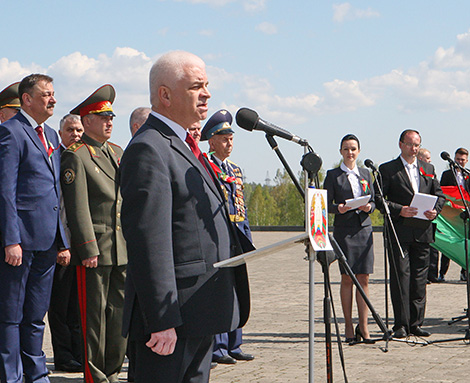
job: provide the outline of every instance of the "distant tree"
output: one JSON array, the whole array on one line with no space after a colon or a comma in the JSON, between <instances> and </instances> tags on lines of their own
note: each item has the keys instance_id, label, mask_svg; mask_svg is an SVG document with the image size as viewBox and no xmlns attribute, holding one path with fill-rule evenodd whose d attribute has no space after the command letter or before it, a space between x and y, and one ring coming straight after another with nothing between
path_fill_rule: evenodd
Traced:
<instances>
[{"instance_id":1,"label":"distant tree","mask_svg":"<svg viewBox=\"0 0 470 383\"><path fill-rule=\"evenodd\" d=\"M276 202L269 192L269 187L257 184L250 198L248 205L248 218L251 225L260 226L269 226L278 225L279 217L278 210Z\"/></svg>"}]
</instances>

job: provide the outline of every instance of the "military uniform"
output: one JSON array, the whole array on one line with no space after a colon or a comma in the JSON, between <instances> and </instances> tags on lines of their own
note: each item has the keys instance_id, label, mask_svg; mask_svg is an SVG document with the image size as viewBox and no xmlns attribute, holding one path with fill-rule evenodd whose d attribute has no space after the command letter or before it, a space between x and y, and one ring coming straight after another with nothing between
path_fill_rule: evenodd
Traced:
<instances>
[{"instance_id":1,"label":"military uniform","mask_svg":"<svg viewBox=\"0 0 470 383\"><path fill-rule=\"evenodd\" d=\"M124 359L126 347L126 339L121 335L127 256L125 241L121 229L121 198L118 179L118 169L123 150L118 146L109 142L101 143L87 136L85 131L80 141L72 145L61 155L61 182L69 228L71 233L72 265L77 265L77 278L82 330L84 341L83 359L85 382L118 382L118 375ZM81 261L98 256L98 266L94 268L86 268Z\"/></svg>"},{"instance_id":2,"label":"military uniform","mask_svg":"<svg viewBox=\"0 0 470 383\"><path fill-rule=\"evenodd\" d=\"M238 234L239 240L244 252L253 250L251 231L249 226L243 191L243 175L240 167L233 162L227 159L223 161L213 154L210 157L212 167L217 177L226 199L229 210L230 220L238 229ZM218 363L231 364L236 363L236 360L250 360L254 359L254 355L243 353L240 347L242 343L242 329L240 328L228 333L223 333L215 335L214 340L213 361ZM232 117L230 113L226 110L222 109L217 112L209 119L201 133L201 141L208 140L215 135L223 135L227 134L231 135L235 132L231 129Z\"/></svg>"}]
</instances>

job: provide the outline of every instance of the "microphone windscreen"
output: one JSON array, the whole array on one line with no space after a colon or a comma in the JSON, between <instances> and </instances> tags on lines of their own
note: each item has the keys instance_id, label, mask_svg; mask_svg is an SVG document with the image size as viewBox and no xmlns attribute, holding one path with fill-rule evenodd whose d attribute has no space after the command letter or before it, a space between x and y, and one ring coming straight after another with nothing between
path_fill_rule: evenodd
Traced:
<instances>
[{"instance_id":1,"label":"microphone windscreen","mask_svg":"<svg viewBox=\"0 0 470 383\"><path fill-rule=\"evenodd\" d=\"M447 160L451 159L450 154L448 152L444 151L440 153L440 155L443 160Z\"/></svg>"},{"instance_id":2,"label":"microphone windscreen","mask_svg":"<svg viewBox=\"0 0 470 383\"><path fill-rule=\"evenodd\" d=\"M237 111L236 115L236 119L237 125L246 130L251 131L254 129L259 119L259 115L255 111L248 108L242 108Z\"/></svg>"},{"instance_id":3,"label":"microphone windscreen","mask_svg":"<svg viewBox=\"0 0 470 383\"><path fill-rule=\"evenodd\" d=\"M372 160L368 159L366 159L364 163L366 167L370 168L373 167L374 164Z\"/></svg>"}]
</instances>

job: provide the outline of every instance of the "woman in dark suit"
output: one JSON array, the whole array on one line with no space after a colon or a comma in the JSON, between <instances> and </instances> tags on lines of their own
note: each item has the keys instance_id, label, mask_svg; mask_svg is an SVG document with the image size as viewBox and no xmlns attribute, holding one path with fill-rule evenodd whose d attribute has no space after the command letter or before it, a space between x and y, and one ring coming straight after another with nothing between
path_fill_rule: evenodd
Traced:
<instances>
[{"instance_id":1,"label":"woman in dark suit","mask_svg":"<svg viewBox=\"0 0 470 383\"><path fill-rule=\"evenodd\" d=\"M366 168L357 168L356 161L360 151L360 144L358 138L351 133L342 138L340 145L340 152L343 158L341 165L337 168L329 170L324 183L324 187L328 193L328 211L335 214L333 235L346 256L348 263L366 294L368 295L368 286L369 276L373 271L374 256L373 251L372 224L369 215L375 209L374 194L370 173ZM367 343L371 342L368 329L368 308L360 294L356 292L356 297L359 319L359 324L354 332L352 317L353 289L352 279L346 273L344 269L340 264L341 278L340 294L345 322L345 333L347 342L358 341L362 339ZM365 195L371 195L369 202L356 210L345 206L345 200L359 197Z\"/></svg>"}]
</instances>

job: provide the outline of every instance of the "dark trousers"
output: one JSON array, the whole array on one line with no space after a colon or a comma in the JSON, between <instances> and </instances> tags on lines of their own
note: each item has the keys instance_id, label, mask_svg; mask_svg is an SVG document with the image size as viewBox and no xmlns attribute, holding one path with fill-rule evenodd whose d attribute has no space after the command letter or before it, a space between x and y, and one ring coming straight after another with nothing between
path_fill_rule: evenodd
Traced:
<instances>
[{"instance_id":1,"label":"dark trousers","mask_svg":"<svg viewBox=\"0 0 470 383\"><path fill-rule=\"evenodd\" d=\"M428 243L421 243L415 242L402 244L402 248L405 258L402 257L396 245L394 243L392 253L393 261L390 268L390 281L391 297L393 306L395 321L393 329L396 330L403 326L408 329L418 326L422 326L424 319L426 300L426 289L429 261L429 257L430 247Z\"/></svg>"},{"instance_id":2,"label":"dark trousers","mask_svg":"<svg viewBox=\"0 0 470 383\"><path fill-rule=\"evenodd\" d=\"M242 329L237 329L233 331L228 333L218 334L214 336L214 343L213 358L219 358L229 353L234 353L236 354L241 352L240 347L242 343Z\"/></svg>"},{"instance_id":3,"label":"dark trousers","mask_svg":"<svg viewBox=\"0 0 470 383\"><path fill-rule=\"evenodd\" d=\"M81 361L80 332L80 317L78 305L78 298L76 276L76 268L73 266L64 267L57 264L54 275L50 305L48 313L48 320L51 333L51 337L55 364L64 364L72 360Z\"/></svg>"},{"instance_id":4,"label":"dark trousers","mask_svg":"<svg viewBox=\"0 0 470 383\"><path fill-rule=\"evenodd\" d=\"M124 287L126 272L126 266L99 266L95 268L86 268L82 266L77 266L77 279L81 320L81 327L83 334L84 345L83 350L84 375L86 383L109 382L119 382L118 375L121 369L125 355L127 340L121 335L124 297Z\"/></svg>"},{"instance_id":5,"label":"dark trousers","mask_svg":"<svg viewBox=\"0 0 470 383\"><path fill-rule=\"evenodd\" d=\"M50 382L47 376L48 372L46 365L46 357L42 349L45 324L44 320L49 304L54 271L57 257L57 248L55 243L50 250L44 251L23 251L22 265L18 266L11 266L4 261L5 257L4 248L1 249L0 266L0 381L7 383L23 382L23 372L26 383L36 382L41 383Z\"/></svg>"},{"instance_id":6,"label":"dark trousers","mask_svg":"<svg viewBox=\"0 0 470 383\"><path fill-rule=\"evenodd\" d=\"M145 341L135 341L136 345L136 360L135 383L207 383L209 379L213 345L213 335L195 338L178 338L174 353L167 356L161 356L153 352L145 345Z\"/></svg>"},{"instance_id":7,"label":"dark trousers","mask_svg":"<svg viewBox=\"0 0 470 383\"><path fill-rule=\"evenodd\" d=\"M438 277L438 270L439 256L439 252L436 248L430 247L430 258L428 274L428 279L432 281L436 281Z\"/></svg>"}]
</instances>

